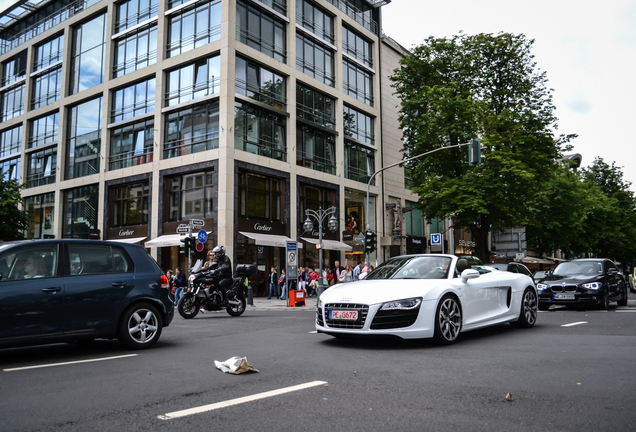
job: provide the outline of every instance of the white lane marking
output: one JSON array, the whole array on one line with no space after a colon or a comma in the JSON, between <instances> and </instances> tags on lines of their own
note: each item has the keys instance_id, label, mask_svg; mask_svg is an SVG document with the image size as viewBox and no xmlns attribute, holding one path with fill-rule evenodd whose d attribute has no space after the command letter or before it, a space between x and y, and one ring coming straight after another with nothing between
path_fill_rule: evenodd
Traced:
<instances>
[{"instance_id":1,"label":"white lane marking","mask_svg":"<svg viewBox=\"0 0 636 432\"><path fill-rule=\"evenodd\" d=\"M109 357L93 359L76 361L68 362L56 363L24 367L5 369L2 371L7 372L26 370L33 369L50 367L67 365L84 363L102 361L131 357L135 356L139 356L139 354L131 354L119 356Z\"/></svg>"},{"instance_id":2,"label":"white lane marking","mask_svg":"<svg viewBox=\"0 0 636 432\"><path fill-rule=\"evenodd\" d=\"M307 383L261 393L249 396L242 397L212 404L202 406L183 410L164 414L158 416L159 419L166 420L197 414L218 409L240 404L283 394L317 386L327 384L325 381L313 381Z\"/></svg>"},{"instance_id":3,"label":"white lane marking","mask_svg":"<svg viewBox=\"0 0 636 432\"><path fill-rule=\"evenodd\" d=\"M582 324L586 324L588 322L586 321L579 321L581 322L576 322L568 324L561 325L561 327L567 327L574 326Z\"/></svg>"},{"instance_id":4,"label":"white lane marking","mask_svg":"<svg viewBox=\"0 0 636 432\"><path fill-rule=\"evenodd\" d=\"M632 312L636 312L636 309L631 308L629 309L617 309L616 312L628 312L628 313Z\"/></svg>"}]
</instances>

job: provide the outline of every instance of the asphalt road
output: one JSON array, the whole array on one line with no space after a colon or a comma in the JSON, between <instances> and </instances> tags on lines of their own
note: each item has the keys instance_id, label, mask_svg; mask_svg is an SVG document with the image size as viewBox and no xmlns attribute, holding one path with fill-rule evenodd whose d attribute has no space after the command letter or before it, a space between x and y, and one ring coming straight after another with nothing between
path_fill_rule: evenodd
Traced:
<instances>
[{"instance_id":1,"label":"asphalt road","mask_svg":"<svg viewBox=\"0 0 636 432\"><path fill-rule=\"evenodd\" d=\"M536 327L524 331L505 325L463 334L457 344L442 348L429 341L399 341L389 340L343 341L313 332L314 307L288 309L273 300L249 309L242 317L234 318L224 313L208 313L186 321L178 315L154 348L146 351L124 351L117 341L97 341L87 345L62 344L0 351L0 430L5 431L275 431L370 431L381 430L418 431L503 431L631 431L636 421L636 301L630 301L629 307L600 311L553 310L540 313ZM222 361L234 356L243 356L261 372L236 375L222 373L214 367L213 360ZM179 417L180 410L205 409Z\"/></svg>"}]
</instances>

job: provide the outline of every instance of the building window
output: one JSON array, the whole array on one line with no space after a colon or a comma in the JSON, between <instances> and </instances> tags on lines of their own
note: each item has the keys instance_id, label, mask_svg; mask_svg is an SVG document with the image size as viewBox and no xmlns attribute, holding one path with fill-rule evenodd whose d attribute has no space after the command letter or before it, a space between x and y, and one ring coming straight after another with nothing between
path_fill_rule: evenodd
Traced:
<instances>
[{"instance_id":1,"label":"building window","mask_svg":"<svg viewBox=\"0 0 636 432\"><path fill-rule=\"evenodd\" d=\"M334 55L333 51L310 37L304 35L299 31L296 36L296 69L330 86L335 86L334 65Z\"/></svg>"},{"instance_id":2,"label":"building window","mask_svg":"<svg viewBox=\"0 0 636 432\"><path fill-rule=\"evenodd\" d=\"M122 227L146 224L148 223L149 207L149 187L148 183L140 183L136 184L132 184L109 188L109 213L111 222L110 227Z\"/></svg>"},{"instance_id":3,"label":"building window","mask_svg":"<svg viewBox=\"0 0 636 432\"><path fill-rule=\"evenodd\" d=\"M238 173L239 179L239 217L259 219L274 222L282 222L284 219L283 211L284 181L276 178L266 176L248 172L241 171Z\"/></svg>"},{"instance_id":4,"label":"building window","mask_svg":"<svg viewBox=\"0 0 636 432\"><path fill-rule=\"evenodd\" d=\"M374 34L378 34L378 23L373 18L373 13L374 7L369 4L372 3L367 0L326 0L330 3L337 7L344 12L350 17L370 31Z\"/></svg>"},{"instance_id":5,"label":"building window","mask_svg":"<svg viewBox=\"0 0 636 432\"><path fill-rule=\"evenodd\" d=\"M169 113L166 118L166 141L163 147L163 158L166 159L209 150L215 149L219 147L219 105L218 101L208 103Z\"/></svg>"},{"instance_id":6,"label":"building window","mask_svg":"<svg viewBox=\"0 0 636 432\"><path fill-rule=\"evenodd\" d=\"M62 66L47 71L33 78L33 84L31 104L33 110L56 101L60 98L61 94Z\"/></svg>"},{"instance_id":7,"label":"building window","mask_svg":"<svg viewBox=\"0 0 636 432\"><path fill-rule=\"evenodd\" d=\"M317 36L333 44L335 40L333 18L318 7L311 2L306 0L298 0L296 3L296 13L297 23Z\"/></svg>"},{"instance_id":8,"label":"building window","mask_svg":"<svg viewBox=\"0 0 636 432\"><path fill-rule=\"evenodd\" d=\"M356 99L369 105L373 105L373 93L372 88L373 78L372 73L343 57L343 89L344 93Z\"/></svg>"},{"instance_id":9,"label":"building window","mask_svg":"<svg viewBox=\"0 0 636 432\"><path fill-rule=\"evenodd\" d=\"M346 26L343 26L343 41L342 39L343 52L349 55L370 68L373 66L371 43Z\"/></svg>"},{"instance_id":10,"label":"building window","mask_svg":"<svg viewBox=\"0 0 636 432\"><path fill-rule=\"evenodd\" d=\"M50 147L43 150L28 153L27 172L27 187L32 187L55 183L56 177L57 147Z\"/></svg>"},{"instance_id":11,"label":"building window","mask_svg":"<svg viewBox=\"0 0 636 432\"><path fill-rule=\"evenodd\" d=\"M301 84L297 84L296 88L297 110L296 114L298 118L311 122L320 126L335 130L335 99L318 91L312 89Z\"/></svg>"},{"instance_id":12,"label":"building window","mask_svg":"<svg viewBox=\"0 0 636 432\"><path fill-rule=\"evenodd\" d=\"M100 168L101 127L102 97L100 97L75 106L70 109L70 116L68 126L69 132L67 150L66 179L77 178L98 173Z\"/></svg>"},{"instance_id":13,"label":"building window","mask_svg":"<svg viewBox=\"0 0 636 432\"><path fill-rule=\"evenodd\" d=\"M14 180L21 184L20 175L20 158L11 159L0 161L0 176L7 180Z\"/></svg>"},{"instance_id":14,"label":"building window","mask_svg":"<svg viewBox=\"0 0 636 432\"><path fill-rule=\"evenodd\" d=\"M306 209L317 210L321 208L325 210L333 206L337 206L336 196L336 192L337 191L304 184L300 185L298 204L299 206L299 215L303 216L297 218L299 232L304 231L303 225L305 220L305 213ZM328 220L324 219L323 234L325 234L329 232L327 225Z\"/></svg>"},{"instance_id":15,"label":"building window","mask_svg":"<svg viewBox=\"0 0 636 432\"><path fill-rule=\"evenodd\" d=\"M109 170L119 169L144 164L153 161L154 139L154 118L148 120L129 124L119 127L111 129L110 136L110 145Z\"/></svg>"},{"instance_id":16,"label":"building window","mask_svg":"<svg viewBox=\"0 0 636 432\"><path fill-rule=\"evenodd\" d=\"M0 133L0 158L8 157L15 154L19 154L21 150L22 130L22 125L14 128L5 130Z\"/></svg>"},{"instance_id":17,"label":"building window","mask_svg":"<svg viewBox=\"0 0 636 432\"><path fill-rule=\"evenodd\" d=\"M54 238L54 225L55 203L55 193L45 194L27 197L25 199L25 207L29 214L31 221L25 233L25 238L30 239L39 239Z\"/></svg>"},{"instance_id":18,"label":"building window","mask_svg":"<svg viewBox=\"0 0 636 432\"><path fill-rule=\"evenodd\" d=\"M214 184L213 171L190 173L165 179L164 190L167 191L167 199L164 200L165 204L165 208L164 215L168 215L168 222L171 222L196 218L204 219L213 217L213 210Z\"/></svg>"},{"instance_id":19,"label":"building window","mask_svg":"<svg viewBox=\"0 0 636 432\"><path fill-rule=\"evenodd\" d=\"M24 114L25 83L23 81L22 83L5 90L0 94L2 111L2 121L5 121Z\"/></svg>"},{"instance_id":20,"label":"building window","mask_svg":"<svg viewBox=\"0 0 636 432\"><path fill-rule=\"evenodd\" d=\"M257 7L251 3L246 3L245 0L237 0L237 39L241 42L273 58L282 62L286 62L286 23L273 15Z\"/></svg>"},{"instance_id":21,"label":"building window","mask_svg":"<svg viewBox=\"0 0 636 432\"><path fill-rule=\"evenodd\" d=\"M116 5L117 13L116 12L115 33L121 32L136 25L144 22L152 18L157 17L158 13L158 0L129 0Z\"/></svg>"},{"instance_id":22,"label":"building window","mask_svg":"<svg viewBox=\"0 0 636 432\"><path fill-rule=\"evenodd\" d=\"M374 163L374 150L368 148L360 145L345 141L345 178L364 183L368 183L372 174L375 172Z\"/></svg>"},{"instance_id":23,"label":"building window","mask_svg":"<svg viewBox=\"0 0 636 432\"><path fill-rule=\"evenodd\" d=\"M168 72L167 79L166 106L173 106L199 98L220 92L220 58L218 55Z\"/></svg>"},{"instance_id":24,"label":"building window","mask_svg":"<svg viewBox=\"0 0 636 432\"><path fill-rule=\"evenodd\" d=\"M345 105L343 109L344 119L344 135L363 143L374 146L374 123L373 118L363 113Z\"/></svg>"},{"instance_id":25,"label":"building window","mask_svg":"<svg viewBox=\"0 0 636 432\"><path fill-rule=\"evenodd\" d=\"M286 93L285 78L281 75L276 73L253 62L237 57L236 60L235 83L235 91L236 93L281 110L286 110Z\"/></svg>"},{"instance_id":26,"label":"building window","mask_svg":"<svg viewBox=\"0 0 636 432\"><path fill-rule=\"evenodd\" d=\"M64 191L64 200L62 234L62 238L72 238L89 239L89 230L97 228L98 214L98 204L99 186L95 184Z\"/></svg>"},{"instance_id":27,"label":"building window","mask_svg":"<svg viewBox=\"0 0 636 432\"><path fill-rule=\"evenodd\" d=\"M126 34L114 41L115 49L115 53L113 71L113 76L116 78L151 65L155 64L157 59L157 24L153 23Z\"/></svg>"},{"instance_id":28,"label":"building window","mask_svg":"<svg viewBox=\"0 0 636 432\"><path fill-rule=\"evenodd\" d=\"M115 123L120 121L125 120L148 113L153 112L155 107L155 85L156 81L154 78L131 85L113 92L113 108L111 114L111 121Z\"/></svg>"},{"instance_id":29,"label":"building window","mask_svg":"<svg viewBox=\"0 0 636 432\"><path fill-rule=\"evenodd\" d=\"M4 87L23 79L26 77L27 50L25 50L6 61L2 65L2 83L1 87Z\"/></svg>"},{"instance_id":30,"label":"building window","mask_svg":"<svg viewBox=\"0 0 636 432\"><path fill-rule=\"evenodd\" d=\"M238 102L235 102L235 148L245 151L279 160L286 161L285 117L271 112Z\"/></svg>"},{"instance_id":31,"label":"building window","mask_svg":"<svg viewBox=\"0 0 636 432\"><path fill-rule=\"evenodd\" d=\"M168 25L169 29L167 56L172 57L205 45L220 39L221 33L221 12L222 4L221 0L217 0L202 4L200 2L184 9L179 10L178 13L170 16Z\"/></svg>"},{"instance_id":32,"label":"building window","mask_svg":"<svg viewBox=\"0 0 636 432\"><path fill-rule=\"evenodd\" d=\"M54 143L58 141L59 119L59 113L57 112L35 119L31 121L30 135L27 147L32 148Z\"/></svg>"},{"instance_id":33,"label":"building window","mask_svg":"<svg viewBox=\"0 0 636 432\"><path fill-rule=\"evenodd\" d=\"M106 13L76 27L74 33L72 62L71 65L71 95L103 83L104 77L104 67L106 40Z\"/></svg>"},{"instance_id":34,"label":"building window","mask_svg":"<svg viewBox=\"0 0 636 432\"><path fill-rule=\"evenodd\" d=\"M406 235L411 236L424 237L425 233L424 228L425 223L425 219L421 210L416 207L418 203L406 201L406 207L411 209L405 214L406 218Z\"/></svg>"},{"instance_id":35,"label":"building window","mask_svg":"<svg viewBox=\"0 0 636 432\"><path fill-rule=\"evenodd\" d=\"M336 174L335 141L335 135L330 134L305 126L299 126L297 129L297 165L302 166L326 173L332 174Z\"/></svg>"},{"instance_id":36,"label":"building window","mask_svg":"<svg viewBox=\"0 0 636 432\"><path fill-rule=\"evenodd\" d=\"M48 41L36 46L36 50L34 64L34 71L38 71L51 65L62 61L63 57L64 35L62 34Z\"/></svg>"}]
</instances>

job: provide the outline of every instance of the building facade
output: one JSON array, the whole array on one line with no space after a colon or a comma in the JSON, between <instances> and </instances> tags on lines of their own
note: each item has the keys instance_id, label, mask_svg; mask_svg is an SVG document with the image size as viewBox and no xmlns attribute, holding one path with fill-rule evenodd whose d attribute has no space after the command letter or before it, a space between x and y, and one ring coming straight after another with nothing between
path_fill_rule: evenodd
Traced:
<instances>
[{"instance_id":1,"label":"building facade","mask_svg":"<svg viewBox=\"0 0 636 432\"><path fill-rule=\"evenodd\" d=\"M202 221L209 238L195 257L204 259L213 245L224 244L234 264L257 263L263 282L271 267L284 268L284 241L295 239L301 243L300 265L318 267L318 227L310 233L304 231L305 210L336 207L340 227L334 234L324 227L326 265L331 266L336 259L352 263L363 261L364 247L356 240L368 223L380 238L391 238L394 226L387 229L386 204L410 196L402 181L390 181L390 172L371 181L368 214L366 203L367 184L374 171L401 157L401 143L391 136L391 145L382 142L383 90L389 68L381 66L381 2L362 0L89 0L85 1L48 0L17 3L0 18L1 117L0 130L0 173L27 185L22 194L33 219L25 238L98 238L143 244L163 268L186 267L187 259L181 252L178 227L192 220ZM370 257L375 263L390 255L390 245L383 246Z\"/></svg>"}]
</instances>

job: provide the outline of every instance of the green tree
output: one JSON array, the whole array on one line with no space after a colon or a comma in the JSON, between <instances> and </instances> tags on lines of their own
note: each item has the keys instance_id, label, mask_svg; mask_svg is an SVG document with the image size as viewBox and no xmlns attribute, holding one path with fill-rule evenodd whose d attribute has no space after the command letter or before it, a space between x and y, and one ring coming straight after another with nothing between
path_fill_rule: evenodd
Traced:
<instances>
[{"instance_id":1,"label":"green tree","mask_svg":"<svg viewBox=\"0 0 636 432\"><path fill-rule=\"evenodd\" d=\"M482 138L482 164L473 168L467 165L468 150L464 148L441 151L408 164L413 185L412 190L420 196L419 205L429 221L436 217L452 217L456 224L470 230L476 240L476 255L483 259L489 259L488 241L491 228L522 225L527 221L527 203L543 185L547 173L552 171L569 136L555 137L556 121L550 88L546 87L546 74L538 71L530 51L533 41L522 35L500 34L457 35L451 38L436 39L431 37L401 60L401 68L396 70L391 78L401 102L400 120L403 133L405 156L414 156L450 144L466 143L472 138Z\"/></svg>"},{"instance_id":2,"label":"green tree","mask_svg":"<svg viewBox=\"0 0 636 432\"><path fill-rule=\"evenodd\" d=\"M23 239L25 230L27 229L31 219L24 205L24 201L21 196L20 192L24 185L19 185L17 181L9 179L0 172L0 240L5 241Z\"/></svg>"}]
</instances>

